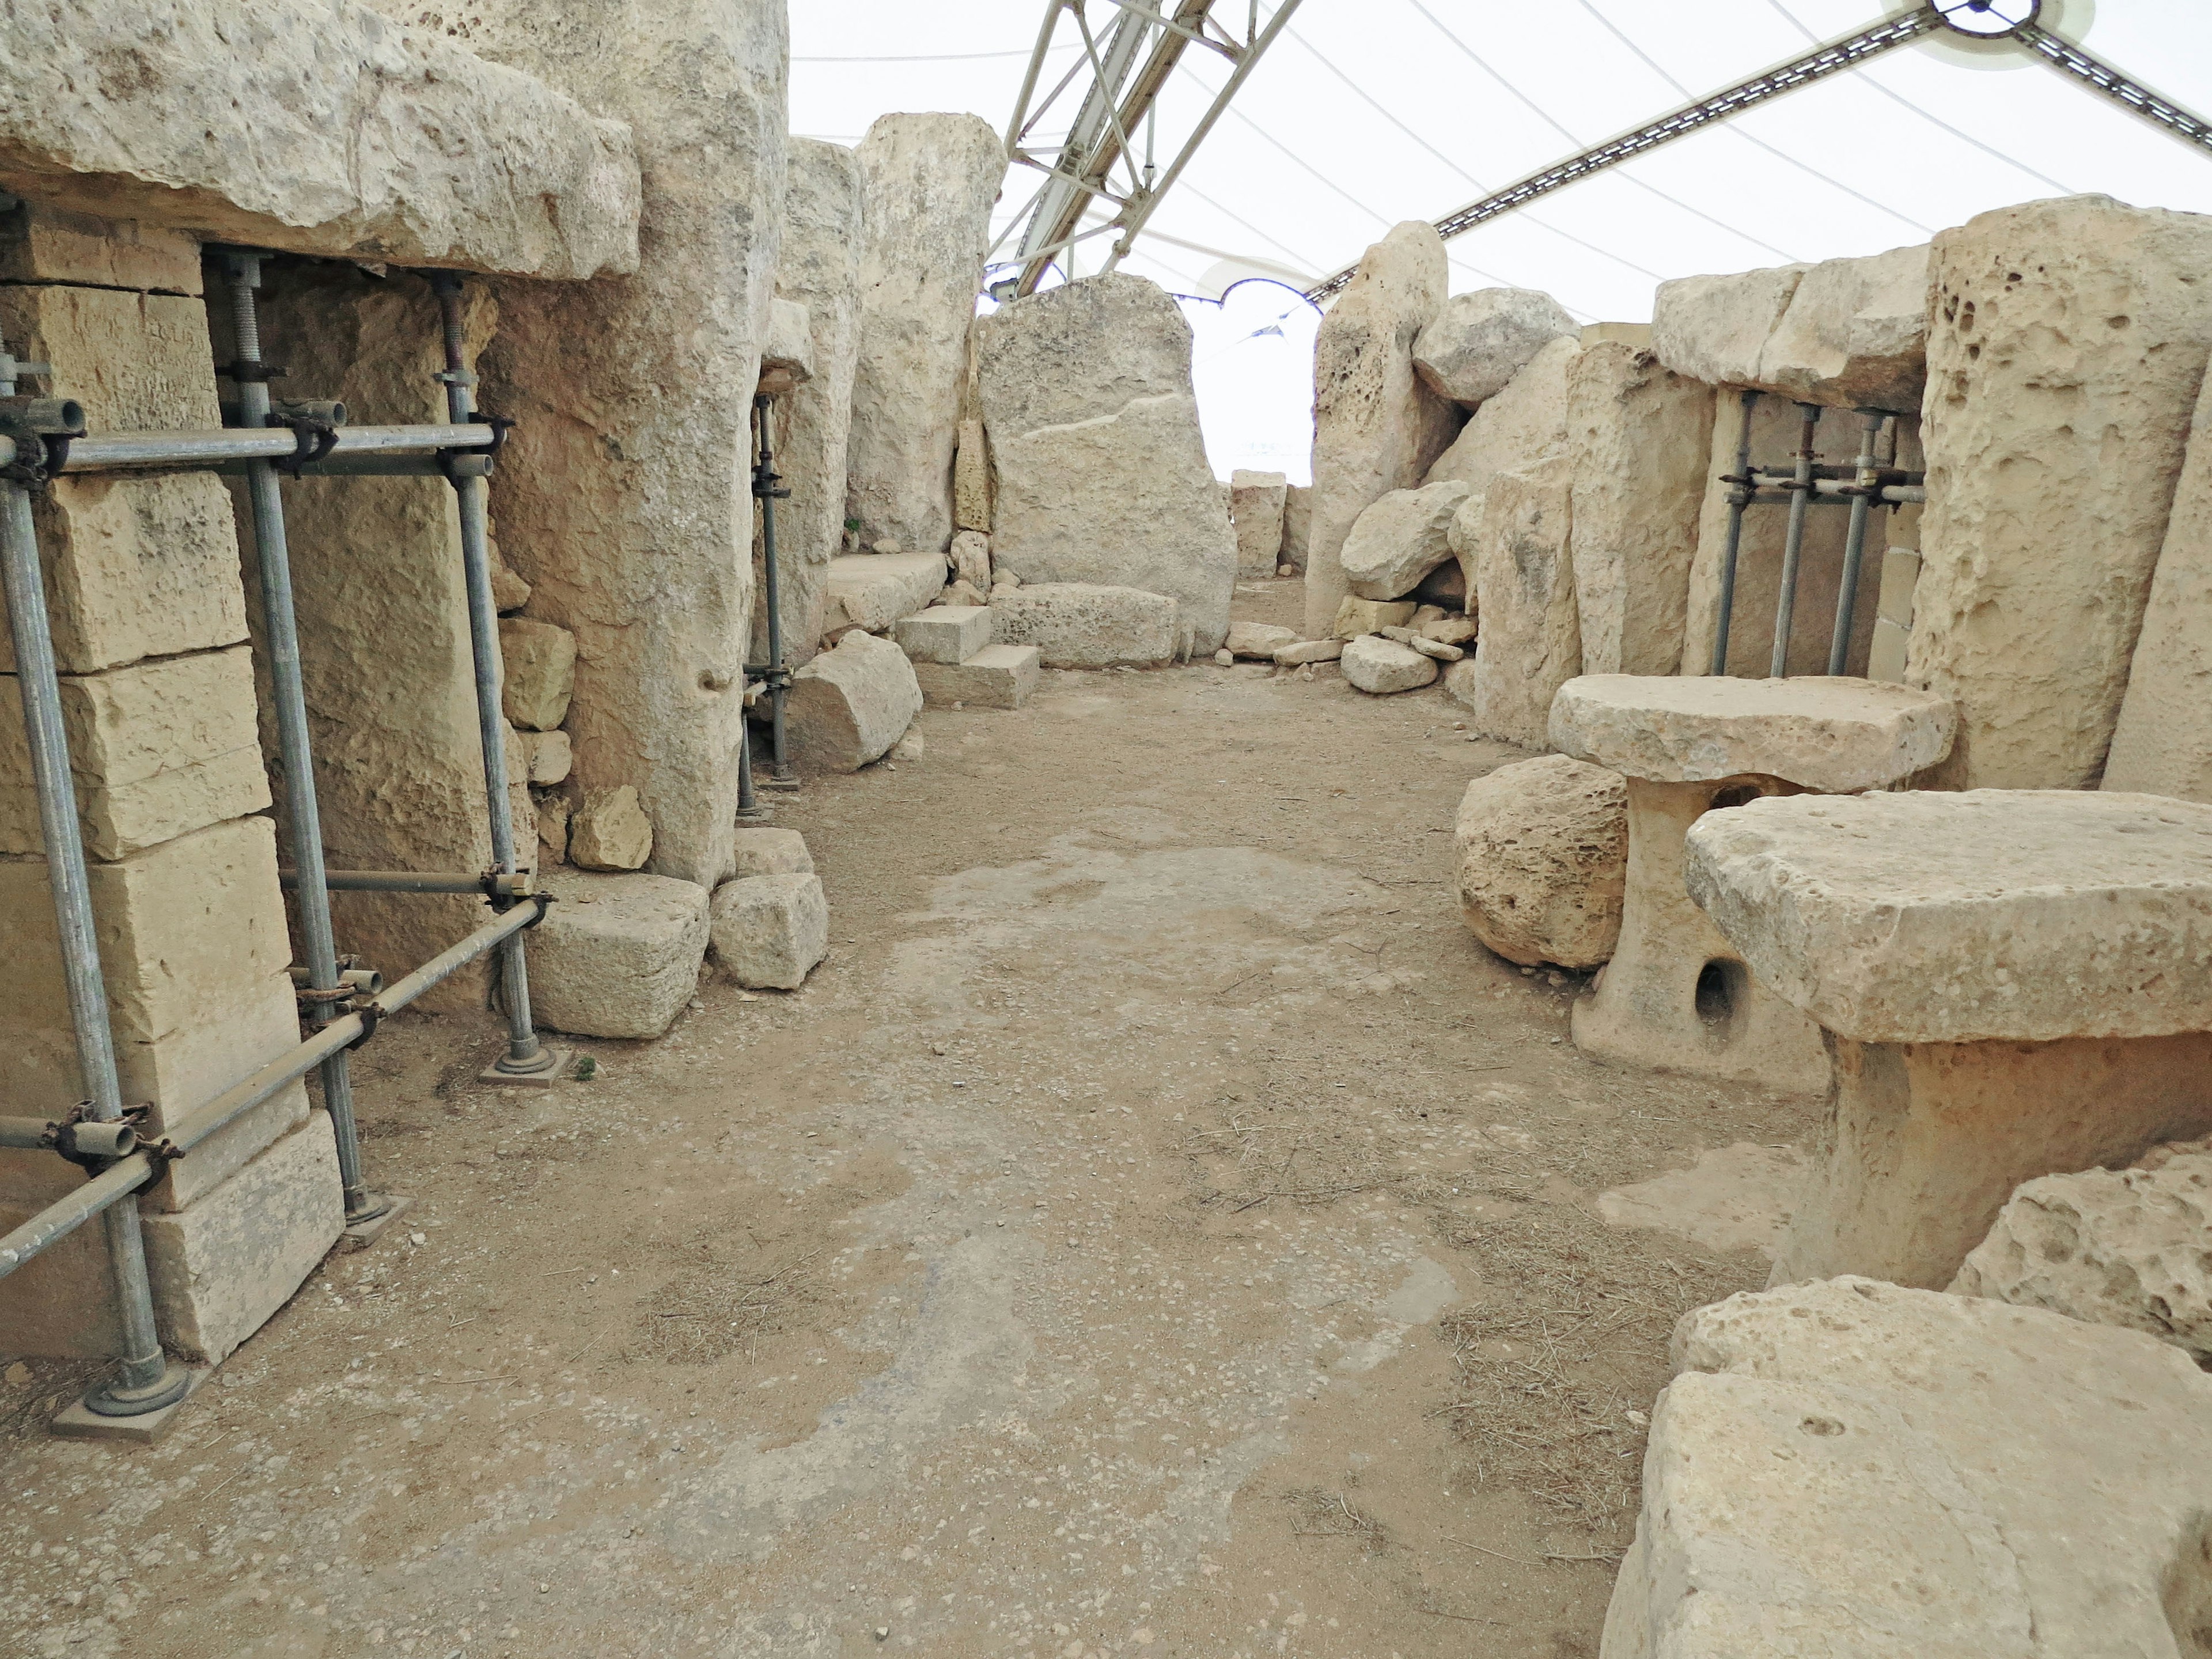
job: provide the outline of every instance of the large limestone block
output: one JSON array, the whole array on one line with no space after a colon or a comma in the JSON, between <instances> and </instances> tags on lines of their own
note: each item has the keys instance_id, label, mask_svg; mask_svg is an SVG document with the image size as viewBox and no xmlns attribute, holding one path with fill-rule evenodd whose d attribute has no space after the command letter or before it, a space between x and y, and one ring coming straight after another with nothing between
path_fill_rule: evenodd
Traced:
<instances>
[{"instance_id":1,"label":"large limestone block","mask_svg":"<svg viewBox=\"0 0 2212 1659\"><path fill-rule=\"evenodd\" d=\"M2083 788L2097 782L2114 731L2212 340L2212 286L2199 279L2212 258L2212 217L2128 207L2102 197L2035 202L1983 215L1936 238L1925 431L1929 494L1909 653L1910 677L1958 702L1961 738L1945 779L1959 787Z\"/></svg>"},{"instance_id":2,"label":"large limestone block","mask_svg":"<svg viewBox=\"0 0 2212 1659\"><path fill-rule=\"evenodd\" d=\"M1753 386L1759 384L1761 357L1810 265L1799 264L1727 275L1698 275L1661 283L1655 295L1650 345L1664 367L1688 379L1711 385Z\"/></svg>"},{"instance_id":3,"label":"large limestone block","mask_svg":"<svg viewBox=\"0 0 2212 1659\"><path fill-rule=\"evenodd\" d=\"M813 655L823 630L828 565L842 544L845 511L846 457L858 360L863 188L859 159L853 149L824 141L793 137L790 148L776 283L777 295L805 306L809 325L813 375L780 401L776 468L791 494L775 505L782 648L786 665L797 665ZM768 661L764 587L753 631L752 660Z\"/></svg>"},{"instance_id":4,"label":"large limestone block","mask_svg":"<svg viewBox=\"0 0 2212 1659\"><path fill-rule=\"evenodd\" d=\"M1481 633L1475 664L1476 708L1472 726L1479 732L1528 748L1545 748L1547 716L1554 693L1581 670L1577 610L1571 546L1572 462L1562 453L1501 474L1488 481L1476 544L1475 588Z\"/></svg>"},{"instance_id":5,"label":"large limestone block","mask_svg":"<svg viewBox=\"0 0 2212 1659\"><path fill-rule=\"evenodd\" d=\"M1196 651L1212 652L1224 635L1240 556L1223 496L1206 456L1190 374L1191 330L1175 303L1158 285L1136 276L1109 275L1085 278L1007 304L975 324L979 395L998 480L991 550L994 564L1029 582L1085 582L1143 588L1176 599Z\"/></svg>"},{"instance_id":6,"label":"large limestone block","mask_svg":"<svg viewBox=\"0 0 2212 1659\"><path fill-rule=\"evenodd\" d=\"M1238 549L1238 575L1249 577L1272 576L1284 557L1285 504L1288 487L1285 474L1237 468L1231 474L1231 515Z\"/></svg>"},{"instance_id":7,"label":"large limestone block","mask_svg":"<svg viewBox=\"0 0 2212 1659\"><path fill-rule=\"evenodd\" d=\"M982 120L969 114L899 114L878 117L858 150L864 183L860 339L848 459L847 515L860 521L862 545L890 538L909 551L942 553L954 529L951 480L968 358L968 335L989 238L988 218L1006 167L1001 141Z\"/></svg>"},{"instance_id":8,"label":"large limestone block","mask_svg":"<svg viewBox=\"0 0 2212 1659\"><path fill-rule=\"evenodd\" d=\"M2078 1323L2044 1312L1848 1278L1732 1298L1686 1316L1674 1335L1678 1375L1654 1410L1637 1536L1617 1578L1601 1648L1605 1659L1758 1659L1843 1655L1917 1659L2061 1659L2061 1656L2183 1656L2191 1651L2212 1589L2201 1496L2212 1475L2212 1383L2182 1354L2142 1334Z\"/></svg>"},{"instance_id":9,"label":"large limestone block","mask_svg":"<svg viewBox=\"0 0 2212 1659\"><path fill-rule=\"evenodd\" d=\"M927 704L941 707L957 704L970 708L1015 709L1024 706L1040 682L1043 656L1036 645L988 644L957 665L916 663L915 671Z\"/></svg>"},{"instance_id":10,"label":"large limestone block","mask_svg":"<svg viewBox=\"0 0 2212 1659\"><path fill-rule=\"evenodd\" d=\"M556 897L545 920L532 931L528 950L533 1012L540 1024L578 1035L635 1039L654 1038L665 1031L695 992L708 939L708 891L695 884L646 874L595 874L566 871L547 872L543 885Z\"/></svg>"},{"instance_id":11,"label":"large limestone block","mask_svg":"<svg viewBox=\"0 0 2212 1659\"><path fill-rule=\"evenodd\" d=\"M1373 695L1387 695L1419 689L1434 682L1440 672L1437 660L1398 641L1364 635L1346 641L1339 658L1345 679L1357 689Z\"/></svg>"},{"instance_id":12,"label":"large limestone block","mask_svg":"<svg viewBox=\"0 0 2212 1659\"><path fill-rule=\"evenodd\" d=\"M2192 1149L2159 1161L2155 1168L2096 1170L2042 1177L2020 1186L1948 1287L1954 1293L2045 1309L2073 1319L2142 1331L2180 1347L2203 1363L2212 1357L2212 1155Z\"/></svg>"},{"instance_id":13,"label":"large limestone block","mask_svg":"<svg viewBox=\"0 0 2212 1659\"><path fill-rule=\"evenodd\" d=\"M1103 668L1121 665L1149 666L1164 663L1176 656L1180 628L1176 601L1164 595L1135 588L1080 583L1024 584L993 596L996 644L1037 647L1044 666L1060 668Z\"/></svg>"},{"instance_id":14,"label":"large limestone block","mask_svg":"<svg viewBox=\"0 0 2212 1659\"><path fill-rule=\"evenodd\" d=\"M1302 574L1306 568L1308 543L1310 538L1311 487L1292 485L1286 488L1284 513L1281 562Z\"/></svg>"},{"instance_id":15,"label":"large limestone block","mask_svg":"<svg viewBox=\"0 0 2212 1659\"><path fill-rule=\"evenodd\" d=\"M944 665L959 665L992 642L993 617L988 605L936 605L917 615L901 618L895 626L894 641L913 662Z\"/></svg>"},{"instance_id":16,"label":"large limestone block","mask_svg":"<svg viewBox=\"0 0 2212 1659\"><path fill-rule=\"evenodd\" d=\"M1583 349L1577 337L1564 337L1547 342L1502 390L1485 403L1425 474L1427 483L1456 480L1480 495L1501 471L1525 467L1568 448L1568 376Z\"/></svg>"},{"instance_id":17,"label":"large limestone block","mask_svg":"<svg viewBox=\"0 0 2212 1659\"><path fill-rule=\"evenodd\" d=\"M761 874L733 880L715 890L710 906L710 943L720 971L743 987L797 989L828 951L828 908L820 878L808 872Z\"/></svg>"},{"instance_id":18,"label":"large limestone block","mask_svg":"<svg viewBox=\"0 0 2212 1659\"><path fill-rule=\"evenodd\" d=\"M789 752L793 763L805 771L852 772L883 756L901 738L924 702L912 663L896 644L857 630L845 635L834 649L819 654L795 674L785 704Z\"/></svg>"},{"instance_id":19,"label":"large limestone block","mask_svg":"<svg viewBox=\"0 0 2212 1659\"><path fill-rule=\"evenodd\" d=\"M173 229L73 211L47 203L17 200L17 205L0 214L0 282L44 283L199 295L203 289L199 240Z\"/></svg>"},{"instance_id":20,"label":"large limestone block","mask_svg":"<svg viewBox=\"0 0 2212 1659\"><path fill-rule=\"evenodd\" d=\"M1306 592L1305 632L1313 637L1326 635L1347 591L1339 556L1345 538L1364 507L1385 493L1419 486L1454 434L1457 416L1452 405L1422 382L1412 364L1415 341L1445 302L1448 267L1441 240L1428 224L1407 221L1365 252L1357 273L1323 319L1316 340L1313 475L1303 545Z\"/></svg>"},{"instance_id":21,"label":"large limestone block","mask_svg":"<svg viewBox=\"0 0 2212 1659\"><path fill-rule=\"evenodd\" d=\"M1528 966L1548 963L1578 969L1596 968L1610 959L1620 933L1628 848L1626 787L1619 774L1562 756L1545 756L1502 767L1471 782L1462 799L1455 828L1456 888L1463 921L1486 947L1510 961Z\"/></svg>"},{"instance_id":22,"label":"large limestone block","mask_svg":"<svg viewBox=\"0 0 2212 1659\"><path fill-rule=\"evenodd\" d=\"M1237 658L1273 660L1277 651L1298 642L1299 637L1295 629L1273 624L1249 622L1233 622L1223 646Z\"/></svg>"},{"instance_id":23,"label":"large limestone block","mask_svg":"<svg viewBox=\"0 0 2212 1659\"><path fill-rule=\"evenodd\" d=\"M1414 347L1414 368L1432 391L1471 410L1498 393L1542 348L1553 339L1580 337L1571 316L1549 295L1537 290L1492 288L1451 296L1420 334Z\"/></svg>"},{"instance_id":24,"label":"large limestone block","mask_svg":"<svg viewBox=\"0 0 2212 1659\"><path fill-rule=\"evenodd\" d=\"M1589 673L1672 674L1680 664L1689 586L1707 479L1714 410L1713 389L1665 369L1649 349L1615 340L1583 346L1569 367L1566 425L1573 468L1571 509L1574 568L1583 666Z\"/></svg>"},{"instance_id":25,"label":"large limestone block","mask_svg":"<svg viewBox=\"0 0 2212 1659\"><path fill-rule=\"evenodd\" d=\"M844 555L831 559L828 564L823 619L826 628L857 628L873 634L890 631L901 618L922 611L945 586L945 558L935 553Z\"/></svg>"},{"instance_id":26,"label":"large limestone block","mask_svg":"<svg viewBox=\"0 0 2212 1659\"><path fill-rule=\"evenodd\" d=\"M270 797L257 739L252 665L246 648L234 648L150 662L61 681L63 713L85 846L94 857L112 861L180 835L267 806ZM0 854L36 854L42 846L16 678L0 675Z\"/></svg>"},{"instance_id":27,"label":"large limestone block","mask_svg":"<svg viewBox=\"0 0 2212 1659\"><path fill-rule=\"evenodd\" d=\"M270 1318L320 1262L343 1230L345 1215L332 1127L327 1115L317 1109L304 1125L275 1143L226 1181L179 1211L144 1215L143 1240L157 1324L169 1352L191 1363L218 1364Z\"/></svg>"},{"instance_id":28,"label":"large limestone block","mask_svg":"<svg viewBox=\"0 0 2212 1659\"><path fill-rule=\"evenodd\" d=\"M319 0L244 15L170 0L102 0L96 9L40 0L9 11L7 53L0 57L0 183L33 196L71 196L82 175L96 176L103 209L224 241L316 254L572 279L636 268L640 172L629 131L526 75L489 63L436 27L404 29L351 0ZM89 40L122 43L101 74L82 74ZM394 2L389 11L412 21L422 8Z\"/></svg>"},{"instance_id":29,"label":"large limestone block","mask_svg":"<svg viewBox=\"0 0 2212 1659\"><path fill-rule=\"evenodd\" d=\"M1395 600L1413 592L1430 573L1453 556L1449 538L1451 520L1469 493L1466 484L1448 480L1411 490L1394 491L1377 499L1361 514L1345 539L1340 556L1348 590L1355 596L1381 601Z\"/></svg>"},{"instance_id":30,"label":"large limestone block","mask_svg":"<svg viewBox=\"0 0 2212 1659\"><path fill-rule=\"evenodd\" d=\"M752 620L750 398L770 309L786 192L787 30L785 8L769 0L668 0L648 9L580 7L572 0L516 0L472 18L471 49L539 76L596 112L629 121L636 134L651 257L622 283L502 284L500 333L482 362L485 405L519 420L493 489L505 558L532 586L532 612L575 634L579 655L571 731L577 779L586 790L635 785L654 825L654 870L710 886L726 871L734 827L744 665Z\"/></svg>"},{"instance_id":31,"label":"large limestone block","mask_svg":"<svg viewBox=\"0 0 2212 1659\"><path fill-rule=\"evenodd\" d=\"M519 727L533 732L557 729L568 714L574 688L577 647L574 635L563 628L526 617L501 617L498 627L505 672L501 703L507 717Z\"/></svg>"}]
</instances>

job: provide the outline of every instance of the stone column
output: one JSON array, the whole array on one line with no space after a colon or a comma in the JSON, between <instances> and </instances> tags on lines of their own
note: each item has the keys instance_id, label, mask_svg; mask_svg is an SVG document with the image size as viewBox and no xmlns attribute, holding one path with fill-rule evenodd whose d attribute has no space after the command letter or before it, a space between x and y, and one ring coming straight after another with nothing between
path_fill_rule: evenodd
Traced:
<instances>
[{"instance_id":1,"label":"stone column","mask_svg":"<svg viewBox=\"0 0 2212 1659\"><path fill-rule=\"evenodd\" d=\"M58 479L35 506L112 1030L125 1101L150 1103L155 1133L298 1042L274 829L258 745L237 543L223 487L210 472ZM0 216L0 339L16 356L53 363L52 392L80 400L94 433L220 424L197 248L185 240L125 224L53 236L47 210L32 206ZM164 1342L186 1358L219 1360L282 1304L338 1235L343 1212L329 1124L295 1085L197 1148L141 1197L150 1278ZM0 644L0 936L9 942L10 994L0 1002L0 1113L53 1118L83 1097L29 775L12 654ZM0 1284L0 1323L17 1352L111 1354L117 1335L100 1229L88 1227ZM82 1181L51 1153L0 1151L0 1227L11 1227Z\"/></svg>"},{"instance_id":2,"label":"stone column","mask_svg":"<svg viewBox=\"0 0 2212 1659\"><path fill-rule=\"evenodd\" d=\"M1385 493L1419 486L1458 428L1455 407L1428 386L1414 371L1413 355L1416 339L1444 303L1449 271L1441 240L1425 223L1407 221L1367 250L1354 276L1323 319L1316 337L1312 483L1305 542L1305 634L1314 639L1329 636L1339 605L1348 592L1339 557L1342 543L1362 511Z\"/></svg>"},{"instance_id":3,"label":"stone column","mask_svg":"<svg viewBox=\"0 0 2212 1659\"><path fill-rule=\"evenodd\" d=\"M979 118L963 114L889 114L878 118L857 151L865 182L859 356L848 453L848 517L859 520L859 543L864 550L943 553L953 533L952 474L968 359L967 341L989 241L989 216L1006 170L1000 137Z\"/></svg>"},{"instance_id":4,"label":"stone column","mask_svg":"<svg viewBox=\"0 0 2212 1659\"><path fill-rule=\"evenodd\" d=\"M532 613L576 635L575 698L569 720L575 777L586 793L635 786L653 825L653 871L711 886L732 869L742 669L751 627L750 405L773 295L786 182L786 16L780 0L681 0L654 9L584 9L568 0L520 0L476 25L475 51L538 76L596 111L631 123L642 171L641 257L636 276L581 283L501 283L500 332L483 358L483 405L521 422L489 491L507 562L532 586Z\"/></svg>"}]
</instances>

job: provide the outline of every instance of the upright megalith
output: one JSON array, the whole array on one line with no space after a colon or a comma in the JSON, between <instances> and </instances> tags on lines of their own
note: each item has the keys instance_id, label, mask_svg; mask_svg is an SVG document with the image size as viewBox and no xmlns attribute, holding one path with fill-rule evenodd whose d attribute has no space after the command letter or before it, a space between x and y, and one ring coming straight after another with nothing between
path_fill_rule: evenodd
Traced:
<instances>
[{"instance_id":1,"label":"upright megalith","mask_svg":"<svg viewBox=\"0 0 2212 1659\"><path fill-rule=\"evenodd\" d=\"M828 566L841 545L846 514L847 453L858 356L863 188L859 158L852 149L818 140L794 137L791 142L776 286L777 295L806 307L813 374L782 398L776 467L791 495L776 504L776 532L783 660L794 666L813 655L823 626ZM768 660L764 592L753 623L753 661Z\"/></svg>"},{"instance_id":2,"label":"upright megalith","mask_svg":"<svg viewBox=\"0 0 2212 1659\"><path fill-rule=\"evenodd\" d=\"M1934 240L1929 386L1923 416L1929 490L1908 657L1910 678L1954 698L1960 710L1959 742L1946 778L1961 787L2082 788L2098 782L2115 729L2212 342L2212 216L2130 207L2105 197L2086 196L2026 204L1982 215Z\"/></svg>"},{"instance_id":3,"label":"upright megalith","mask_svg":"<svg viewBox=\"0 0 2212 1659\"><path fill-rule=\"evenodd\" d=\"M532 586L531 613L574 633L578 650L570 730L578 788L588 792L634 785L653 825L653 871L710 886L727 871L734 830L743 673L752 617L750 395L769 321L786 184L786 9L774 0L675 0L651 9L584 8L569 0L515 0L474 23L477 52L534 72L595 110L629 120L639 137L646 255L635 276L617 283L501 285L501 329L483 359L484 404L520 422L490 490L506 561Z\"/></svg>"},{"instance_id":4,"label":"upright megalith","mask_svg":"<svg viewBox=\"0 0 2212 1659\"><path fill-rule=\"evenodd\" d=\"M1547 724L1555 692L1581 672L1581 650L1571 547L1573 467L1567 455L1559 454L1498 474L1478 499L1482 502L1474 539L1477 603L1482 636L1474 672L1475 731L1533 750L1547 747Z\"/></svg>"},{"instance_id":5,"label":"upright megalith","mask_svg":"<svg viewBox=\"0 0 2212 1659\"><path fill-rule=\"evenodd\" d=\"M988 220L1006 165L1001 141L982 120L972 115L894 113L878 118L857 150L863 181L860 337L848 451L847 516L859 520L862 545L891 539L905 552L943 552L954 530L952 471L961 420L969 329L989 240Z\"/></svg>"},{"instance_id":6,"label":"upright megalith","mask_svg":"<svg viewBox=\"0 0 2212 1659\"><path fill-rule=\"evenodd\" d=\"M1347 589L1340 559L1340 549L1355 520L1370 504L1389 491L1417 487L1457 429L1455 409L1418 377L1412 361L1416 341L1444 303L1448 267L1440 237L1425 223L1407 221L1366 251L1357 272L1320 325L1316 343L1313 478L1305 538L1306 633L1317 638L1328 633Z\"/></svg>"},{"instance_id":7,"label":"upright megalith","mask_svg":"<svg viewBox=\"0 0 2212 1659\"><path fill-rule=\"evenodd\" d=\"M975 323L979 398L998 479L991 562L1028 583L1081 583L1142 589L1174 599L1192 649L1210 653L1225 636L1239 555L1223 495L1206 459L1190 376L1192 331L1173 301L1151 281L1120 274L1087 277L1008 304Z\"/></svg>"}]
</instances>

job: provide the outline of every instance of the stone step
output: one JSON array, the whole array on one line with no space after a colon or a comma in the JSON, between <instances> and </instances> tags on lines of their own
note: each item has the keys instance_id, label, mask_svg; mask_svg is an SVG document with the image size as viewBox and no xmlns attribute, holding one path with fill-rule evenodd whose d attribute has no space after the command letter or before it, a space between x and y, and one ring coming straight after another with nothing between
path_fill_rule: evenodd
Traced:
<instances>
[{"instance_id":1,"label":"stone step","mask_svg":"<svg viewBox=\"0 0 2212 1659\"><path fill-rule=\"evenodd\" d=\"M1030 645L996 644L987 646L960 663L916 662L915 671L927 704L942 707L958 702L967 707L1014 709L1023 707L1040 681L1042 659L1039 647Z\"/></svg>"},{"instance_id":2,"label":"stone step","mask_svg":"<svg viewBox=\"0 0 2212 1659\"><path fill-rule=\"evenodd\" d=\"M891 629L898 619L921 611L945 585L948 569L943 556L937 553L848 555L830 560L823 625L826 631L850 626L877 634Z\"/></svg>"}]
</instances>

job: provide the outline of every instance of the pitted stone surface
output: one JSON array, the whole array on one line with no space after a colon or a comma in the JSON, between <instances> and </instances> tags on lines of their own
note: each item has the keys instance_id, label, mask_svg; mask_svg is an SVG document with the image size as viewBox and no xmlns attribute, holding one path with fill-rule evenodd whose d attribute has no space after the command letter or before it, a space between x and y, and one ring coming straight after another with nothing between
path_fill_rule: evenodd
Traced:
<instances>
[{"instance_id":1,"label":"pitted stone surface","mask_svg":"<svg viewBox=\"0 0 2212 1659\"><path fill-rule=\"evenodd\" d=\"M1238 469L1232 471L1231 504L1232 525L1238 548L1238 574L1242 576L1272 577L1284 556L1285 514L1288 487L1285 475L1278 472Z\"/></svg>"},{"instance_id":2,"label":"pitted stone surface","mask_svg":"<svg viewBox=\"0 0 2212 1659\"><path fill-rule=\"evenodd\" d=\"M2212 807L2148 796L2100 792L1989 790L1760 800L1702 818L1688 833L1687 887L1765 985L1840 1036L1869 1042L1934 1042L2163 1036L2212 1030Z\"/></svg>"},{"instance_id":3,"label":"pitted stone surface","mask_svg":"<svg viewBox=\"0 0 2212 1659\"><path fill-rule=\"evenodd\" d=\"M1618 774L1561 756L1545 756L1504 766L1470 782L1458 810L1455 832L1457 891L1462 919L1486 947L1523 966L1550 963L1579 969L1599 967L1612 956L1620 931L1628 850L1626 787Z\"/></svg>"},{"instance_id":4,"label":"pitted stone surface","mask_svg":"<svg viewBox=\"0 0 2212 1659\"><path fill-rule=\"evenodd\" d=\"M1038 647L1044 667L1095 668L1164 664L1176 656L1179 626L1176 603L1167 596L1131 587L1070 582L1028 584L994 592L990 607L994 617L994 643Z\"/></svg>"},{"instance_id":5,"label":"pitted stone surface","mask_svg":"<svg viewBox=\"0 0 2212 1659\"><path fill-rule=\"evenodd\" d=\"M1528 467L1567 447L1568 379L1570 371L1583 349L1577 337L1569 336L1547 341L1504 389L1485 403L1430 469L1424 482L1432 484L1451 479L1468 484L1477 499L1498 473Z\"/></svg>"},{"instance_id":6,"label":"pitted stone surface","mask_svg":"<svg viewBox=\"0 0 2212 1659\"><path fill-rule=\"evenodd\" d=\"M544 885L557 900L532 933L528 950L533 1012L540 1023L554 1030L587 1036L639 1039L656 1037L665 1031L695 991L709 937L708 892L699 884L647 874L600 874L556 870L544 874Z\"/></svg>"},{"instance_id":7,"label":"pitted stone surface","mask_svg":"<svg viewBox=\"0 0 2212 1659\"><path fill-rule=\"evenodd\" d=\"M786 703L792 762L802 770L849 773L882 757L903 735L924 701L913 665L896 644L857 630L844 636L834 649L819 654L793 675Z\"/></svg>"},{"instance_id":8,"label":"pitted stone surface","mask_svg":"<svg viewBox=\"0 0 2212 1659\"><path fill-rule=\"evenodd\" d=\"M1465 483L1448 480L1417 489L1393 491L1377 499L1362 512L1345 539L1340 556L1348 588L1353 595L1378 601L1395 600L1413 592L1428 574L1453 556L1448 534L1454 514L1469 493Z\"/></svg>"},{"instance_id":9,"label":"pitted stone surface","mask_svg":"<svg viewBox=\"0 0 2212 1659\"><path fill-rule=\"evenodd\" d=\"M1940 761L1948 747L1954 721L1946 700L1911 688L1841 678L1811 677L1778 680L1746 680L1726 677L1586 675L1564 684L1551 705L1550 738L1561 751L1635 777L1674 782L1717 781L1745 774L1777 777L1813 790L1840 793L1886 787Z\"/></svg>"},{"instance_id":10,"label":"pitted stone surface","mask_svg":"<svg viewBox=\"0 0 2212 1659\"><path fill-rule=\"evenodd\" d=\"M1425 383L1438 394L1472 409L1503 390L1524 365L1553 339L1580 336L1572 317L1549 295L1537 290L1494 287L1451 296L1415 341L1413 365Z\"/></svg>"},{"instance_id":11,"label":"pitted stone surface","mask_svg":"<svg viewBox=\"0 0 2212 1659\"><path fill-rule=\"evenodd\" d=\"M710 904L711 946L721 971L741 986L796 990L828 951L828 908L820 878L810 872L790 872L739 878L715 890Z\"/></svg>"}]
</instances>

